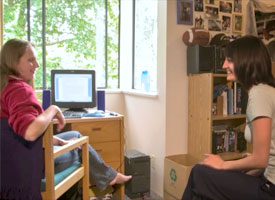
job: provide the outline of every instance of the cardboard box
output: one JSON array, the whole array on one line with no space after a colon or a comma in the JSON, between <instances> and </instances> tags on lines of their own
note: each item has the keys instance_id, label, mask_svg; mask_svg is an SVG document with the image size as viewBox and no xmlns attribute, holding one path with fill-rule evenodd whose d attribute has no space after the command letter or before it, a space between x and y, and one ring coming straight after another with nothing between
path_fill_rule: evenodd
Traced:
<instances>
[{"instance_id":1,"label":"cardboard box","mask_svg":"<svg viewBox=\"0 0 275 200\"><path fill-rule=\"evenodd\" d=\"M199 162L194 158L187 154L178 154L180 155L176 155L168 156L166 157L164 163L164 195L167 195L166 196L165 200L167 198L172 200L173 198L176 199L181 199L185 188L188 181L189 175L193 166Z\"/></svg>"},{"instance_id":2,"label":"cardboard box","mask_svg":"<svg viewBox=\"0 0 275 200\"><path fill-rule=\"evenodd\" d=\"M169 192L164 191L164 195L163 199L166 200L180 200L178 199L177 199L168 193Z\"/></svg>"}]
</instances>

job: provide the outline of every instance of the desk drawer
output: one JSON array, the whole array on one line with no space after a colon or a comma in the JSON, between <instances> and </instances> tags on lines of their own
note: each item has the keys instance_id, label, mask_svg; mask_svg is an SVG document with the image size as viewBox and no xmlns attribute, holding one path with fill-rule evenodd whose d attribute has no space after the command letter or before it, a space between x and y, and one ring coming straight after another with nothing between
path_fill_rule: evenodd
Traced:
<instances>
[{"instance_id":1,"label":"desk drawer","mask_svg":"<svg viewBox=\"0 0 275 200\"><path fill-rule=\"evenodd\" d=\"M121 165L120 167L120 162L108 162L110 163L105 163L110 166L114 169L119 172L122 171L120 169Z\"/></svg>"},{"instance_id":2,"label":"desk drawer","mask_svg":"<svg viewBox=\"0 0 275 200\"><path fill-rule=\"evenodd\" d=\"M92 146L103 159L104 161L108 163L109 162L120 162L121 155L120 154L120 142L104 142L100 143L93 143L91 144Z\"/></svg>"},{"instance_id":3,"label":"desk drawer","mask_svg":"<svg viewBox=\"0 0 275 200\"><path fill-rule=\"evenodd\" d=\"M89 136L90 143L104 142L109 141L119 141L120 139L120 121L116 120L114 121L100 121L89 123L76 123L72 124L72 130L78 130L82 135L86 135Z\"/></svg>"}]
</instances>

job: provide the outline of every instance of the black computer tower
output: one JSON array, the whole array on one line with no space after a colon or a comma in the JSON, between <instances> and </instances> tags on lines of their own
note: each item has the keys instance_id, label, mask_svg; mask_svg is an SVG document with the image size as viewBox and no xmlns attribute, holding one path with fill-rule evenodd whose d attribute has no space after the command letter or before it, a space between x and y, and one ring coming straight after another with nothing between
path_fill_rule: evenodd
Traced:
<instances>
[{"instance_id":1,"label":"black computer tower","mask_svg":"<svg viewBox=\"0 0 275 200\"><path fill-rule=\"evenodd\" d=\"M127 150L125 154L125 174L128 175L132 175L132 179L128 182L126 183L125 187L126 195L131 198L136 198L141 197L150 192L150 157L147 155L136 150Z\"/></svg>"}]
</instances>

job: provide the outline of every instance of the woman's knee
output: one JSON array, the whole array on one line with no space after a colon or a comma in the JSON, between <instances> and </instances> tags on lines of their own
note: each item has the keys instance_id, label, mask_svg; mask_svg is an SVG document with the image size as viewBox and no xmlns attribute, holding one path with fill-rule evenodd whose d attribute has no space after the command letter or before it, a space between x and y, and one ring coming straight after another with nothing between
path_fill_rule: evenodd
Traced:
<instances>
[{"instance_id":1,"label":"woman's knee","mask_svg":"<svg viewBox=\"0 0 275 200\"><path fill-rule=\"evenodd\" d=\"M210 170L212 169L207 166L200 164L196 164L192 169L191 173L194 179L201 179L203 177L207 176L209 174L209 170Z\"/></svg>"},{"instance_id":2,"label":"woman's knee","mask_svg":"<svg viewBox=\"0 0 275 200\"><path fill-rule=\"evenodd\" d=\"M79 138L83 136L77 131L66 131L68 132L64 132L57 135L56 136L62 139L69 140L75 138Z\"/></svg>"}]
</instances>

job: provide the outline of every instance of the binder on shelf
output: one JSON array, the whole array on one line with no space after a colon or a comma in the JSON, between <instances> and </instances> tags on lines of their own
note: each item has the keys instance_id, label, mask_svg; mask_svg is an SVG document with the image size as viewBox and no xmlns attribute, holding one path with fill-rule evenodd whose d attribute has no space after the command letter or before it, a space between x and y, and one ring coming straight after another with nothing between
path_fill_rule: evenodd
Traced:
<instances>
[{"instance_id":1,"label":"binder on shelf","mask_svg":"<svg viewBox=\"0 0 275 200\"><path fill-rule=\"evenodd\" d=\"M213 134L212 139L212 153L216 154L226 152L238 152L236 151L242 152L246 150L246 141L244 137L244 133L238 130L236 129L238 128L229 127L226 125L215 125L217 126L213 126L213 131L212 129Z\"/></svg>"},{"instance_id":2,"label":"binder on shelf","mask_svg":"<svg viewBox=\"0 0 275 200\"><path fill-rule=\"evenodd\" d=\"M233 115L234 113L233 103L234 99L233 94L233 90L232 88L228 88L227 93L228 111L227 109L228 113L226 114Z\"/></svg>"},{"instance_id":3,"label":"binder on shelf","mask_svg":"<svg viewBox=\"0 0 275 200\"><path fill-rule=\"evenodd\" d=\"M223 115L223 96L218 96L217 99L217 113L216 111L217 115Z\"/></svg>"},{"instance_id":4,"label":"binder on shelf","mask_svg":"<svg viewBox=\"0 0 275 200\"><path fill-rule=\"evenodd\" d=\"M228 113L228 102L227 104L228 99L227 101L228 96L227 91L223 91L222 95L223 99L223 115L227 115Z\"/></svg>"},{"instance_id":5,"label":"binder on shelf","mask_svg":"<svg viewBox=\"0 0 275 200\"><path fill-rule=\"evenodd\" d=\"M237 82L234 82L233 91L233 110L234 114L237 114Z\"/></svg>"},{"instance_id":6,"label":"binder on shelf","mask_svg":"<svg viewBox=\"0 0 275 200\"><path fill-rule=\"evenodd\" d=\"M222 130L218 131L214 131L213 134L212 141L213 139L212 144L213 144L212 148L212 152L215 154L225 152L225 148L224 144L225 142L225 138L226 130Z\"/></svg>"},{"instance_id":7,"label":"binder on shelf","mask_svg":"<svg viewBox=\"0 0 275 200\"><path fill-rule=\"evenodd\" d=\"M244 136L244 133L240 131L238 131L237 136L237 149L239 152L243 152L243 151L247 150L247 143Z\"/></svg>"},{"instance_id":8,"label":"binder on shelf","mask_svg":"<svg viewBox=\"0 0 275 200\"><path fill-rule=\"evenodd\" d=\"M235 130L231 129L228 131L228 151L231 152L235 152L237 149L237 132Z\"/></svg>"}]
</instances>

